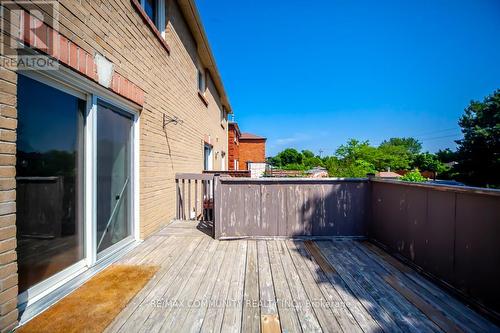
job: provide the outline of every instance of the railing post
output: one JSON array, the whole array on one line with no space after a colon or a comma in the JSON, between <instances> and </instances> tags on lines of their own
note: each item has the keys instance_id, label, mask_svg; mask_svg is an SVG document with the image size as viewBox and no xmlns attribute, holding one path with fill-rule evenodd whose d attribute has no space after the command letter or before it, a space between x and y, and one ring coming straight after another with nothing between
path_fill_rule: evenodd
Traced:
<instances>
[{"instance_id":1,"label":"railing post","mask_svg":"<svg viewBox=\"0 0 500 333\"><path fill-rule=\"evenodd\" d=\"M191 206L192 202L191 197L191 179L189 179L188 182L188 206L187 204L188 210L188 214L187 219L191 220Z\"/></svg>"},{"instance_id":2,"label":"railing post","mask_svg":"<svg viewBox=\"0 0 500 333\"><path fill-rule=\"evenodd\" d=\"M220 177L219 175L215 175L213 179L213 215L212 219L213 221L213 225L212 229L214 238L217 239L220 237L220 233L221 213L222 188Z\"/></svg>"},{"instance_id":3,"label":"railing post","mask_svg":"<svg viewBox=\"0 0 500 333\"><path fill-rule=\"evenodd\" d=\"M366 224L365 228L365 232L366 232L365 236L371 237L374 233L373 232L373 194L372 196L373 190L373 179L374 181L376 175L373 173L368 173L366 176L368 180L367 185L368 189L367 190L368 193L366 205L366 210L367 214L366 218L364 222Z\"/></svg>"},{"instance_id":4,"label":"railing post","mask_svg":"<svg viewBox=\"0 0 500 333\"><path fill-rule=\"evenodd\" d=\"M198 180L196 180L194 181L195 191L195 204L194 202L195 208L195 220L197 219L198 215L198 184Z\"/></svg>"},{"instance_id":5,"label":"railing post","mask_svg":"<svg viewBox=\"0 0 500 333\"><path fill-rule=\"evenodd\" d=\"M185 179L182 179L182 209L182 213L181 215L183 220L185 220L185 204L184 206L185 200Z\"/></svg>"},{"instance_id":6,"label":"railing post","mask_svg":"<svg viewBox=\"0 0 500 333\"><path fill-rule=\"evenodd\" d=\"M176 177L175 181L176 185L176 219L179 220L180 218L180 192L179 185L179 181Z\"/></svg>"}]
</instances>

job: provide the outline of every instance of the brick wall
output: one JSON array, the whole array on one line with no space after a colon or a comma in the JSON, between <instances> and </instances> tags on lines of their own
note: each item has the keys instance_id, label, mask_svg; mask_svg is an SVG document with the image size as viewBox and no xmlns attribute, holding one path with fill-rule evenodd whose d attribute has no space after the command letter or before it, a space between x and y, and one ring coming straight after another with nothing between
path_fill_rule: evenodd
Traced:
<instances>
[{"instance_id":1,"label":"brick wall","mask_svg":"<svg viewBox=\"0 0 500 333\"><path fill-rule=\"evenodd\" d=\"M262 163L265 162L265 147L266 139L240 139L239 154L239 166L240 170L247 170L247 162L249 161Z\"/></svg>"},{"instance_id":2,"label":"brick wall","mask_svg":"<svg viewBox=\"0 0 500 333\"><path fill-rule=\"evenodd\" d=\"M235 170L235 160L239 160L239 136L237 131L234 125L230 123L229 127L228 136L228 170Z\"/></svg>"},{"instance_id":3,"label":"brick wall","mask_svg":"<svg viewBox=\"0 0 500 333\"><path fill-rule=\"evenodd\" d=\"M0 332L6 332L12 330L17 323L18 312L17 307L17 296L18 294L17 279L16 228L16 218L15 189L16 185L15 176L15 167L17 115L16 104L17 78L17 74L13 71L0 68ZM0 57L4 58L3 53Z\"/></svg>"},{"instance_id":4,"label":"brick wall","mask_svg":"<svg viewBox=\"0 0 500 333\"><path fill-rule=\"evenodd\" d=\"M114 79L112 90L119 93L127 87L122 95L143 105L140 117L140 229L142 239L147 237L167 223L175 215L175 186L174 175L178 172L201 172L203 168L203 152L204 138L208 137L215 152L227 151L227 133L220 119L222 104L221 99L210 76L207 77L207 89L204 100L197 94L197 66L202 66L196 43L176 1L166 0L167 17L166 42L170 52L164 47L129 0L83 1L61 0L60 5L59 35L67 41L69 49L73 44L78 54L93 56L98 52L115 64L115 73L126 85L118 88ZM18 314L16 306L17 300L17 283L15 207L15 166L17 114L16 105L17 73L0 67L0 281L0 331L9 330L15 326ZM176 126L172 124L163 129L163 113L177 116L183 123ZM221 169L221 153L214 154L214 169ZM67 65L82 73L77 62L73 64L67 58Z\"/></svg>"}]
</instances>

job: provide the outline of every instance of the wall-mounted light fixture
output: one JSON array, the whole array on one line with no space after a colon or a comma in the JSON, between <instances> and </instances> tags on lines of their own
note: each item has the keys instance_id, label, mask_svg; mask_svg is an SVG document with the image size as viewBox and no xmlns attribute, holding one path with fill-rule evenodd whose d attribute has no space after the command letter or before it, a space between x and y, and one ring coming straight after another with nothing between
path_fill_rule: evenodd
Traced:
<instances>
[{"instance_id":1,"label":"wall-mounted light fixture","mask_svg":"<svg viewBox=\"0 0 500 333\"><path fill-rule=\"evenodd\" d=\"M172 124L176 125L181 124L184 122L176 116L173 116L173 117L166 114L163 114L163 128L165 128L168 124Z\"/></svg>"}]
</instances>

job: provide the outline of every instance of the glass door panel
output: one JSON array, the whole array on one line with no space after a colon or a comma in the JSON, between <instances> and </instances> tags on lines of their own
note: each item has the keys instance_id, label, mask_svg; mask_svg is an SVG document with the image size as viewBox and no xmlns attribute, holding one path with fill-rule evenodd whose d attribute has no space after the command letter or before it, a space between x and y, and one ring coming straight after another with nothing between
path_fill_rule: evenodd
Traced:
<instances>
[{"instance_id":1,"label":"glass door panel","mask_svg":"<svg viewBox=\"0 0 500 333\"><path fill-rule=\"evenodd\" d=\"M86 104L85 100L23 75L18 75L18 106L17 153L16 168L17 246L19 281L19 289L20 293L78 262L84 258L83 191L83 118Z\"/></svg>"},{"instance_id":2,"label":"glass door panel","mask_svg":"<svg viewBox=\"0 0 500 333\"><path fill-rule=\"evenodd\" d=\"M133 120L122 111L103 102L99 101L97 107L97 235L97 252L99 253L131 235L131 210L130 206L131 198L131 137Z\"/></svg>"}]
</instances>

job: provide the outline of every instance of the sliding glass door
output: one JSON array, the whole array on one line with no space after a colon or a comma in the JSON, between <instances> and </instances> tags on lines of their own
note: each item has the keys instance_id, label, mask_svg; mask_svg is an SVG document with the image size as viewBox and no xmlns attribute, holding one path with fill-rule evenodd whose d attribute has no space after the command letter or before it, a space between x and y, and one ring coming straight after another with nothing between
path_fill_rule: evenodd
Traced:
<instances>
[{"instance_id":1,"label":"sliding glass door","mask_svg":"<svg viewBox=\"0 0 500 333\"><path fill-rule=\"evenodd\" d=\"M16 174L17 188L16 193L17 215L17 242L19 285L19 291L23 292L40 282L58 273L84 259L83 194L83 128L86 101L84 96L64 91L22 75L18 76L18 117Z\"/></svg>"},{"instance_id":2,"label":"sliding glass door","mask_svg":"<svg viewBox=\"0 0 500 333\"><path fill-rule=\"evenodd\" d=\"M97 105L97 223L97 252L99 253L109 248L113 245L131 236L131 180L132 176L131 169L131 144L133 119L126 113L106 103L99 101Z\"/></svg>"},{"instance_id":3,"label":"sliding glass door","mask_svg":"<svg viewBox=\"0 0 500 333\"><path fill-rule=\"evenodd\" d=\"M87 269L105 262L134 240L134 172L134 162L137 158L133 143L136 115L133 108L125 101L117 101L104 90L99 90L110 103L102 101L96 92L74 86L72 80L64 80L45 74L23 72L18 77L18 115L16 177L17 243L20 303L34 302Z\"/></svg>"}]
</instances>

